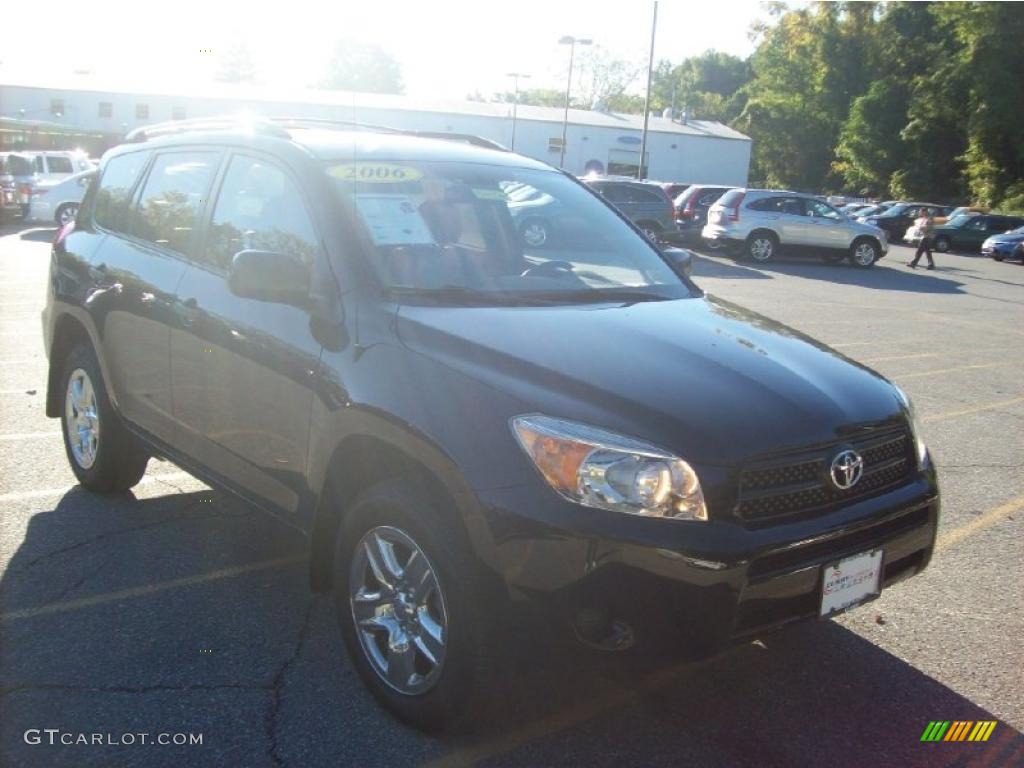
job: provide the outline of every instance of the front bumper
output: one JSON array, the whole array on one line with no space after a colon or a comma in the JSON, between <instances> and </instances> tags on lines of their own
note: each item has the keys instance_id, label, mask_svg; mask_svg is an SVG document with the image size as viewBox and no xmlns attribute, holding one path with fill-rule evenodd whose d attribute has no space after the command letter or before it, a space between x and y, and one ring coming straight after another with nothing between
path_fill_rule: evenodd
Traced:
<instances>
[{"instance_id":1,"label":"front bumper","mask_svg":"<svg viewBox=\"0 0 1024 768\"><path fill-rule=\"evenodd\" d=\"M1003 259L1011 258L1021 258L1024 253L1024 246L1020 243L1003 242L991 243L987 242L982 245L981 254L984 256L993 258L1000 255Z\"/></svg>"},{"instance_id":2,"label":"front bumper","mask_svg":"<svg viewBox=\"0 0 1024 768\"><path fill-rule=\"evenodd\" d=\"M496 544L501 574L514 597L539 602L570 623L580 611L596 609L629 626L638 640L696 642L704 647L720 647L818 614L823 567L848 556L879 548L883 549L882 589L925 569L933 552L940 506L934 474L929 470L904 486L818 517L758 528L749 528L734 519L696 523L646 519L588 509L562 501L544 488L516 487L480 494ZM530 510L528 517L511 510Z\"/></svg>"}]
</instances>

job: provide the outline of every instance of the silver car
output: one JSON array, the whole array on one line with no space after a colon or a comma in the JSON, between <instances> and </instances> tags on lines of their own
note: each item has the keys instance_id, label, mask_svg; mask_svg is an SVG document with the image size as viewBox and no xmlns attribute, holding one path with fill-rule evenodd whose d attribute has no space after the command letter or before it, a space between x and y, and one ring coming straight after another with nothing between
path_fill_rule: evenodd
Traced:
<instances>
[{"instance_id":1,"label":"silver car","mask_svg":"<svg viewBox=\"0 0 1024 768\"><path fill-rule=\"evenodd\" d=\"M702 231L702 238L709 244L727 247L759 263L770 262L783 249L794 255L816 256L832 263L847 259L856 267L868 268L888 252L888 242L885 232L877 227L855 221L827 203L812 196L783 190L734 189L726 193L709 209L708 222Z\"/></svg>"}]
</instances>

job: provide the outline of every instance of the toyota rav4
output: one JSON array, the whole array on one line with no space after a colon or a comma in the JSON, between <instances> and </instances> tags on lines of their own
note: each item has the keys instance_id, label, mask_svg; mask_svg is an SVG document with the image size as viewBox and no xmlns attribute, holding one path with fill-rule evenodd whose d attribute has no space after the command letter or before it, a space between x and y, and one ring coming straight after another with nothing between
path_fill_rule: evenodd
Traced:
<instances>
[{"instance_id":1,"label":"toyota rav4","mask_svg":"<svg viewBox=\"0 0 1024 768\"><path fill-rule=\"evenodd\" d=\"M793 329L701 292L675 255L667 255L601 197L565 173L473 138L430 138L393 130L256 120L242 127L230 121L184 122L139 131L106 155L76 217L55 238L43 324L49 367L46 414L61 420L67 457L81 485L95 492L121 492L139 482L151 457L162 457L302 529L309 535L311 586L334 594L342 636L355 667L374 695L396 715L423 728L456 725L491 696L506 622L519 608L541 606L569 640L609 653L634 653L655 639L720 647L808 617L832 617L925 568L933 550L940 506L936 476L905 394L873 371ZM533 248L519 233L510 206L528 188L550 198L560 238Z\"/></svg>"}]
</instances>

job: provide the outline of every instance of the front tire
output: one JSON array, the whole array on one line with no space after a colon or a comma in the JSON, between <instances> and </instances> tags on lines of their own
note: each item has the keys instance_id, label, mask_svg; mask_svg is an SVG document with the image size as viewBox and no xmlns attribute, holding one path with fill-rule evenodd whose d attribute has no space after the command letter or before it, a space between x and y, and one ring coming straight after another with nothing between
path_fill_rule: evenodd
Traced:
<instances>
[{"instance_id":1,"label":"front tire","mask_svg":"<svg viewBox=\"0 0 1024 768\"><path fill-rule=\"evenodd\" d=\"M136 485L145 473L149 455L138 439L126 429L110 403L93 349L90 345L82 343L74 347L65 360L60 381L63 385L64 399L61 422L65 450L72 469L80 484L91 491L104 493L125 491Z\"/></svg>"},{"instance_id":2,"label":"front tire","mask_svg":"<svg viewBox=\"0 0 1024 768\"><path fill-rule=\"evenodd\" d=\"M935 239L934 244L935 250L945 254L950 251L952 246L951 242L947 236L940 236Z\"/></svg>"},{"instance_id":3,"label":"front tire","mask_svg":"<svg viewBox=\"0 0 1024 768\"><path fill-rule=\"evenodd\" d=\"M849 256L850 263L856 267L864 269L871 267L881 256L880 247L874 242L867 239L862 239L854 242L851 248Z\"/></svg>"},{"instance_id":4,"label":"front tire","mask_svg":"<svg viewBox=\"0 0 1024 768\"><path fill-rule=\"evenodd\" d=\"M76 204L71 203L60 206L55 215L55 220L58 225L62 227L74 220L77 216L79 206Z\"/></svg>"},{"instance_id":5,"label":"front tire","mask_svg":"<svg viewBox=\"0 0 1024 768\"><path fill-rule=\"evenodd\" d=\"M334 563L334 596L341 632L355 668L376 699L398 719L426 731L460 730L479 716L482 704L494 693L492 656L496 652L492 641L490 603L467 541L444 522L447 518L430 496L399 480L386 480L366 490L355 501L337 535Z\"/></svg>"}]
</instances>

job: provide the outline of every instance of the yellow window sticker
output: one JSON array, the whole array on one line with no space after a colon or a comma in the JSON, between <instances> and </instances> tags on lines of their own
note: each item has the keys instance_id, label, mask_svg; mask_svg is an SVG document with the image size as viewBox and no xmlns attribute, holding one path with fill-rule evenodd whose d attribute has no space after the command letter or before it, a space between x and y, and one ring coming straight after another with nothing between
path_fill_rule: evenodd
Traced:
<instances>
[{"instance_id":1,"label":"yellow window sticker","mask_svg":"<svg viewBox=\"0 0 1024 768\"><path fill-rule=\"evenodd\" d=\"M327 170L330 176L343 180L364 183L387 183L391 184L416 181L422 178L422 172L413 167L395 164L364 161L360 162L345 163L332 166Z\"/></svg>"}]
</instances>

